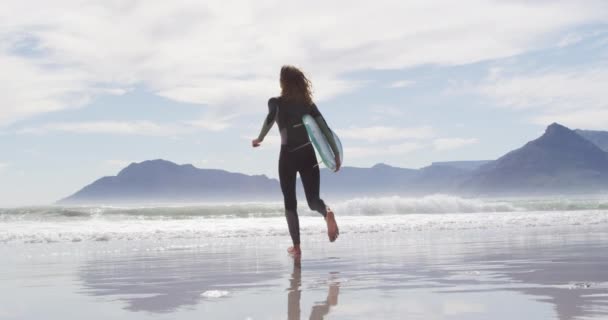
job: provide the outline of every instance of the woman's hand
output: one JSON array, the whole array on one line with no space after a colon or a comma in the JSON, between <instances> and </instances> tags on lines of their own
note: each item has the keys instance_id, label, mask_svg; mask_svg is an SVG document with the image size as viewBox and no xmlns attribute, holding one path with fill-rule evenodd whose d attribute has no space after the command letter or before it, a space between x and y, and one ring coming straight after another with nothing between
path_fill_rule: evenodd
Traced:
<instances>
[{"instance_id":1,"label":"woman's hand","mask_svg":"<svg viewBox=\"0 0 608 320\"><path fill-rule=\"evenodd\" d=\"M341 166L341 160L339 156L336 156L335 158L336 168L334 172L338 172L340 170Z\"/></svg>"},{"instance_id":2,"label":"woman's hand","mask_svg":"<svg viewBox=\"0 0 608 320\"><path fill-rule=\"evenodd\" d=\"M260 143L264 140L256 139L258 138L252 140L252 147L258 147L262 144Z\"/></svg>"}]
</instances>

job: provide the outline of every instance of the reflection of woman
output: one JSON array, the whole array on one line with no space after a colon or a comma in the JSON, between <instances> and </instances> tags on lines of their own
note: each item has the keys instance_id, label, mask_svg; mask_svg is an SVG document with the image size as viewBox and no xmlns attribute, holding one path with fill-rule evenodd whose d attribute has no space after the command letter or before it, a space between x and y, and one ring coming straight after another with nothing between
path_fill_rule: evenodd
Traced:
<instances>
[{"instance_id":1,"label":"reflection of woman","mask_svg":"<svg viewBox=\"0 0 608 320\"><path fill-rule=\"evenodd\" d=\"M300 320L300 302L301 292L300 288L301 284L301 265L300 260L296 258L294 261L294 265L292 274L290 280L290 286L288 290L288 320Z\"/></svg>"},{"instance_id":2,"label":"reflection of woman","mask_svg":"<svg viewBox=\"0 0 608 320\"><path fill-rule=\"evenodd\" d=\"M295 256L301 256L299 226L299 220L297 212L296 187L296 176L299 172L303 185L308 205L310 209L318 212L326 218L329 241L335 241L339 233L334 214L325 204L319 195L320 191L320 175L316 155L305 128L302 123L302 117L307 114L313 117L326 137L334 153L337 166L336 172L340 167L340 155L332 134L319 110L312 100L310 82L300 70L292 66L283 66L280 73L281 96L270 99L268 103L269 111L258 138L252 141L253 147L258 147L275 122L277 122L281 137L281 147L279 159L279 173L280 183L284 198L285 213L293 245L288 251Z\"/></svg>"},{"instance_id":3,"label":"reflection of woman","mask_svg":"<svg viewBox=\"0 0 608 320\"><path fill-rule=\"evenodd\" d=\"M300 320L300 302L301 292L300 288L301 284L301 265L299 259L295 259L292 277L290 280L290 287L288 291L288 320ZM329 314L331 306L336 306L338 302L339 287L339 283L335 282L331 282L329 286L327 299L321 304L313 305L309 319L312 320L322 320L325 316Z\"/></svg>"}]
</instances>

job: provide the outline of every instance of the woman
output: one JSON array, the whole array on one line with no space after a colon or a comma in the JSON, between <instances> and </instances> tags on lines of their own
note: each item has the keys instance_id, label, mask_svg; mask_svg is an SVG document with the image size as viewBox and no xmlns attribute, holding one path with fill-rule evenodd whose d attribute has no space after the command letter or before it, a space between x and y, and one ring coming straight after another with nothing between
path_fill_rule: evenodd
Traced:
<instances>
[{"instance_id":1,"label":"woman","mask_svg":"<svg viewBox=\"0 0 608 320\"><path fill-rule=\"evenodd\" d=\"M310 209L319 212L326 219L329 241L334 242L338 236L339 232L333 211L327 207L319 195L320 189L320 175L315 152L302 121L302 115L309 114L314 118L327 138L336 157L337 171L341 166L339 152L330 130L318 109L312 100L311 83L300 70L292 66L283 66L280 75L281 96L270 99L268 103L269 111L258 137L252 141L252 147L259 147L275 121L279 127L281 138L281 146L279 160L279 174L281 189L284 197L285 213L293 245L288 249L289 253L297 257L301 256L299 228L299 221L297 211L296 188L296 174L299 172L303 184L308 205Z\"/></svg>"}]
</instances>

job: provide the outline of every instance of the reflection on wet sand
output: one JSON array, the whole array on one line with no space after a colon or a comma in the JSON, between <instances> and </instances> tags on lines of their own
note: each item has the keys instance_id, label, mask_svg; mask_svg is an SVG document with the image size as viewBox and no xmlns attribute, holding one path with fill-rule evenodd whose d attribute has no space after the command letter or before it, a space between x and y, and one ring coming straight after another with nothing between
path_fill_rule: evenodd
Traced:
<instances>
[{"instance_id":1,"label":"reflection on wet sand","mask_svg":"<svg viewBox=\"0 0 608 320\"><path fill-rule=\"evenodd\" d=\"M305 284L313 284L314 288L302 296L302 264L299 259L287 264L286 257L274 254L273 248L265 247L257 251L227 246L218 251L187 251L156 253L144 255L109 255L87 260L79 270L82 286L80 292L97 297L107 297L125 304L125 310L158 313L179 312L189 306L193 309L210 310L210 305L233 304L249 314L265 318L268 312L276 312L273 316L284 317L285 309L255 310L256 302L248 300L261 294L284 298L284 290L289 280L287 295L287 318L291 320L304 318L317 319L348 315L350 319L367 318L384 303L394 304L395 299L409 298L410 306L400 305L408 315L415 306L420 318L446 317L440 307L445 302L456 301L460 307L450 311L467 317L472 311L461 306L472 303L479 307L476 312L495 319L511 319L495 310L496 300L519 301L519 312L541 311L561 320L570 320L608 316L608 255L603 254L608 249L604 236L580 238L574 235L563 240L552 235L542 239L536 235L525 238L526 242L513 242L510 237L496 238L491 243L481 241L488 238L484 233L478 240L469 235L440 238L431 244L418 241L419 246L404 246L398 236L394 246L370 241L351 242L350 246L361 246L364 250L354 251L347 257L332 257L319 250L310 254L317 258L306 259L304 270ZM215 299L213 304L205 304L206 298L200 294L209 290L229 291L228 299ZM302 301L306 302L309 295L319 293L318 283L327 294L324 300L302 310ZM341 289L340 308L335 308ZM229 306L225 311L230 314L236 310Z\"/></svg>"},{"instance_id":2,"label":"reflection on wet sand","mask_svg":"<svg viewBox=\"0 0 608 320\"><path fill-rule=\"evenodd\" d=\"M456 291L452 290L448 292L486 292L500 290L515 291L536 297L538 301L548 302L552 304L560 320L570 320L599 315L608 317L608 255L602 254L607 251L606 244L599 242L594 244L576 245L561 245L558 252L555 248L547 248L543 251L536 248L512 248L509 254L494 254L483 257L480 261L487 261L484 265L480 265L478 271L495 275L498 280L491 288L482 288L488 281L480 281L476 283L481 289L473 289Z\"/></svg>"},{"instance_id":3,"label":"reflection on wet sand","mask_svg":"<svg viewBox=\"0 0 608 320\"><path fill-rule=\"evenodd\" d=\"M266 280L279 278L281 274L275 269L273 261L255 261L254 265L234 262L243 258L233 253L221 253L205 254L193 252L175 252L136 257L129 256L98 259L88 261L80 270L80 276L82 280L83 292L89 295L115 297L127 303L125 309L131 311L146 311L156 313L168 313L176 311L180 307L198 305L204 298L200 294L206 291L215 289L231 291L243 288L262 288Z\"/></svg>"},{"instance_id":4,"label":"reflection on wet sand","mask_svg":"<svg viewBox=\"0 0 608 320\"><path fill-rule=\"evenodd\" d=\"M300 304L301 296L301 258L295 258L293 264L293 271L290 280L290 286L288 290L288 320L301 320L301 310ZM338 305L338 296L340 287L340 283L335 280L336 273L330 273L329 285L327 298L323 302L316 304L312 307L309 319L312 320L319 320L324 319L325 316L329 314L331 307Z\"/></svg>"}]
</instances>

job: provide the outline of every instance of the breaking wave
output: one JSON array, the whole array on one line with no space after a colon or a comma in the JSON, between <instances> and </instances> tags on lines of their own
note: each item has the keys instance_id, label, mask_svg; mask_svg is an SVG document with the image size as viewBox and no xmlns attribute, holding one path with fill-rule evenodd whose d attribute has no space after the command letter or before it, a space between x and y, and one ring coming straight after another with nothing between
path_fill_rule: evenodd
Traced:
<instances>
[{"instance_id":1,"label":"breaking wave","mask_svg":"<svg viewBox=\"0 0 608 320\"><path fill-rule=\"evenodd\" d=\"M426 214L449 213L467 213L490 212L508 212L522 210L507 202L495 201L487 201L475 199L468 199L454 196L440 195L433 195L416 198L407 198L395 196L391 197L367 198L358 198L346 201L336 206L339 211L346 214L363 215L400 214Z\"/></svg>"},{"instance_id":2,"label":"breaking wave","mask_svg":"<svg viewBox=\"0 0 608 320\"><path fill-rule=\"evenodd\" d=\"M358 198L336 202L328 202L337 213L342 216L394 215L415 214L470 213L516 212L527 211L566 211L589 210L608 210L608 200L596 199L576 199L506 200L472 199L446 195L432 195L417 198L394 196L390 197ZM60 206L28 207L5 209L0 209L0 221L30 220L43 221L58 220L103 219L188 219L197 217L208 218L259 218L282 217L284 213L282 202L272 203L241 203L164 206L127 207L95 206L65 207ZM299 205L301 215L318 215L306 208L304 198Z\"/></svg>"},{"instance_id":3,"label":"breaking wave","mask_svg":"<svg viewBox=\"0 0 608 320\"><path fill-rule=\"evenodd\" d=\"M231 204L207 204L187 206L157 207L62 207L58 206L0 209L0 243L29 243L134 241L146 240L163 241L170 239L212 239L272 236L287 236L287 232L282 203L235 203ZM416 198L396 197L357 198L331 204L339 219L342 233L404 232L438 230L526 228L572 226L608 226L608 202L600 199L588 200L583 199L507 200L472 199L443 195L435 195ZM318 234L324 232L324 222L317 213L308 210L301 204L300 217L301 234Z\"/></svg>"}]
</instances>

